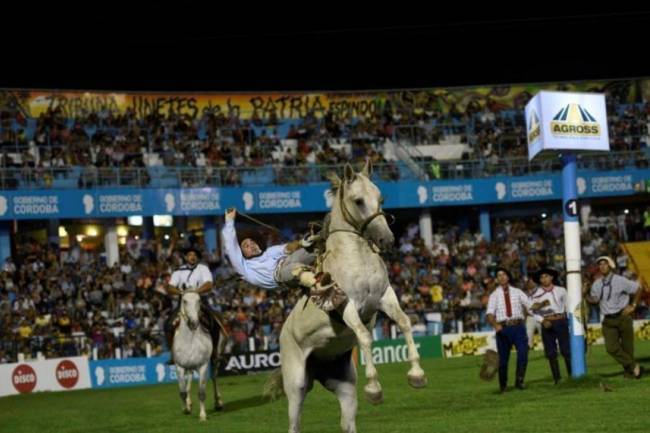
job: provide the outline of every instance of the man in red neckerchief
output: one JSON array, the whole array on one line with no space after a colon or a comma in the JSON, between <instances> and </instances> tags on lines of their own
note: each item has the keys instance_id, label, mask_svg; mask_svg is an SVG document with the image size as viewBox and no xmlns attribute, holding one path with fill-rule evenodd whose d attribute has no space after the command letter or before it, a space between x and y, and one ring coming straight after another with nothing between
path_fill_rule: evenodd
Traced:
<instances>
[{"instance_id":1,"label":"man in red neckerchief","mask_svg":"<svg viewBox=\"0 0 650 433\"><path fill-rule=\"evenodd\" d=\"M533 279L538 286L531 296L532 303L541 303L548 301L547 305L535 311L534 317L536 321L542 324L542 338L545 354L548 360L555 385L559 382L561 375L557 357L558 353L558 345L565 362L567 374L571 376L571 362L569 332L567 316L567 289L558 285L558 272L554 269L545 266L533 275Z\"/></svg>"}]
</instances>

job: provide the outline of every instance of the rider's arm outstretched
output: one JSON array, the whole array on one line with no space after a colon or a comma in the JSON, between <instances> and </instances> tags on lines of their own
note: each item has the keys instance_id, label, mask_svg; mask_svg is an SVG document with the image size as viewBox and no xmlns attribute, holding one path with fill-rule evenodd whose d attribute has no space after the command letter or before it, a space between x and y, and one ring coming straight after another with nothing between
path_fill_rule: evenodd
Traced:
<instances>
[{"instance_id":1,"label":"rider's arm outstretched","mask_svg":"<svg viewBox=\"0 0 650 433\"><path fill-rule=\"evenodd\" d=\"M245 275L246 263L240 247L235 229L234 223L237 212L235 208L229 208L225 214L225 223L222 232L223 237L225 254L227 255L231 264L237 273L241 275Z\"/></svg>"}]
</instances>

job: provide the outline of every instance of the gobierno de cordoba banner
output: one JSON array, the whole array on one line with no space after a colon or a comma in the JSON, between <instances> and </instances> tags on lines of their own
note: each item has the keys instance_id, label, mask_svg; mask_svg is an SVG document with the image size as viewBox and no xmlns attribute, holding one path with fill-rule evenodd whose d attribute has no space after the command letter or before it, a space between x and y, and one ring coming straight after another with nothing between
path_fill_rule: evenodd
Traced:
<instances>
[{"instance_id":1,"label":"gobierno de cordoba banner","mask_svg":"<svg viewBox=\"0 0 650 433\"><path fill-rule=\"evenodd\" d=\"M308 212L327 212L331 207L333 199L327 182L293 187L242 187L169 189L161 188L128 188L116 189L0 190L0 220L27 219L121 217L135 215L185 215L189 216L220 215L229 207L235 207L250 214ZM377 182L385 198L385 209L508 203L555 200L561 200L561 180L559 174L506 178L427 181ZM635 186L650 178L650 169L636 169L623 172L599 171L578 172L577 189L580 198L631 195L637 193Z\"/></svg>"}]
</instances>

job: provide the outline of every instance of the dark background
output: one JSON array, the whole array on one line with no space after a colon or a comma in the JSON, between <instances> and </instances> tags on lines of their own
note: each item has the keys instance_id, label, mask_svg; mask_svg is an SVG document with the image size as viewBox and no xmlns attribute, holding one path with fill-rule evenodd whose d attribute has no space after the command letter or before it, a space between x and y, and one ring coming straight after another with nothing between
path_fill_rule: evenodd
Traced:
<instances>
[{"instance_id":1,"label":"dark background","mask_svg":"<svg viewBox=\"0 0 650 433\"><path fill-rule=\"evenodd\" d=\"M574 11L547 3L537 12L519 10L514 4L502 11L465 5L466 11L437 11L435 3L397 10L395 5L366 4L366 10L351 10L349 4L301 3L286 7L251 3L225 7L219 4L182 7L176 4L138 5L87 2L67 9L34 4L32 10L10 11L15 5L5 5L0 32L0 87L133 90L244 91L277 90L345 90L452 86L640 77L648 74L650 14L647 10L606 11L584 4Z\"/></svg>"}]
</instances>

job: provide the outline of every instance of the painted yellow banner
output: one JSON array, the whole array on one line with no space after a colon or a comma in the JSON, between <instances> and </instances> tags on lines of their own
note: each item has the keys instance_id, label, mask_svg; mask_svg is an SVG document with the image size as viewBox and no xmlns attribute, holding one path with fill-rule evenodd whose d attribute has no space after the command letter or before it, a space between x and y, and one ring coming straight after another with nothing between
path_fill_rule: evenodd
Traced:
<instances>
[{"instance_id":1,"label":"painted yellow banner","mask_svg":"<svg viewBox=\"0 0 650 433\"><path fill-rule=\"evenodd\" d=\"M622 80L593 82L492 86L461 88L448 88L382 91L349 92L271 93L138 93L30 90L0 89L0 109L19 109L25 116L37 117L49 110L59 110L64 117L71 118L84 117L91 113L110 112L123 114L132 111L139 119L155 113L166 116L175 113L197 120L207 113L221 114L227 117L236 116L242 119L292 119L303 118L311 114L319 118L330 112L334 118L367 117L379 114L396 115L414 115L456 112L460 113L481 111L486 107L493 109L522 109L529 98L541 90L562 90L582 92L603 92L623 102L635 102L641 95L650 93L647 80Z\"/></svg>"}]
</instances>

